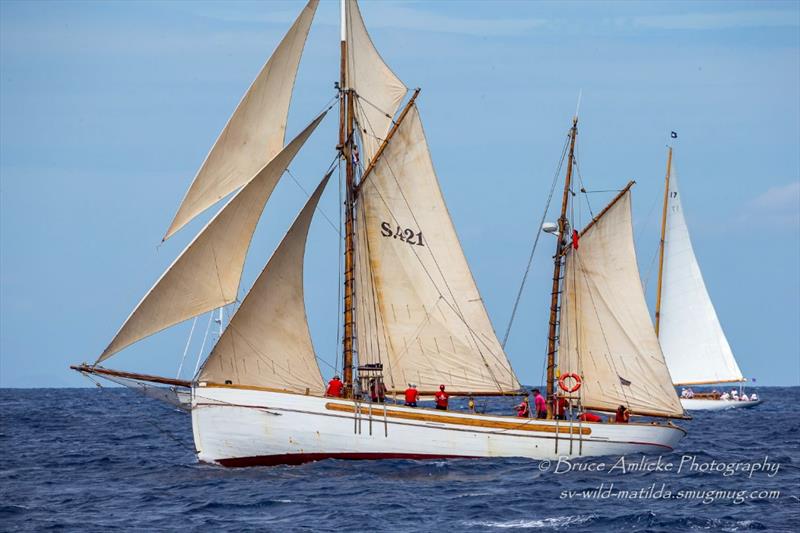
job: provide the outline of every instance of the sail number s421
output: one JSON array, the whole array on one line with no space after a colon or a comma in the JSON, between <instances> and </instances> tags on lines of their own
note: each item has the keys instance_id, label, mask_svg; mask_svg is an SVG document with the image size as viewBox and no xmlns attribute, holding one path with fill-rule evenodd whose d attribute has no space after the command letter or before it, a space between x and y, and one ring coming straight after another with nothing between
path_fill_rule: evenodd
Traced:
<instances>
[{"instance_id":1,"label":"sail number s421","mask_svg":"<svg viewBox=\"0 0 800 533\"><path fill-rule=\"evenodd\" d=\"M422 232L415 232L411 229L398 226L393 227L389 222L382 222L380 226L381 228L381 235L384 237L398 239L410 245L425 246Z\"/></svg>"}]
</instances>

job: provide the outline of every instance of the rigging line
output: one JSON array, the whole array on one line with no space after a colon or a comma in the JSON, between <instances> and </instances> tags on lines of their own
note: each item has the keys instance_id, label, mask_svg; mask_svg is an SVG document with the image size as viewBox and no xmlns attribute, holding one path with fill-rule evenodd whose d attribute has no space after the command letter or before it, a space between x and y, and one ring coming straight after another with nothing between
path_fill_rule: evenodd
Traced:
<instances>
[{"instance_id":1,"label":"rigging line","mask_svg":"<svg viewBox=\"0 0 800 533\"><path fill-rule=\"evenodd\" d=\"M361 95L353 91L356 97L356 102L362 100L381 113L383 113L385 117L390 119L394 124L394 116L385 111L369 100L365 98ZM409 89L406 87L406 92L400 101L402 102L409 93ZM366 113L364 113L365 119L366 117Z\"/></svg>"},{"instance_id":2,"label":"rigging line","mask_svg":"<svg viewBox=\"0 0 800 533\"><path fill-rule=\"evenodd\" d=\"M302 185L290 170L287 166L285 171L292 179L295 183L302 191L308 199L311 195ZM317 209L320 213L325 219L334 231L337 231L337 228L321 206L318 206Z\"/></svg>"},{"instance_id":3,"label":"rigging line","mask_svg":"<svg viewBox=\"0 0 800 533\"><path fill-rule=\"evenodd\" d=\"M652 273L656 258L659 254L659 248L657 247L654 252L652 256L648 270L644 280L642 281L642 285L643 291L646 295L650 277Z\"/></svg>"},{"instance_id":4,"label":"rigging line","mask_svg":"<svg viewBox=\"0 0 800 533\"><path fill-rule=\"evenodd\" d=\"M187 355L198 318L198 316L195 316L191 327L190 332L179 366L176 377L176 379L180 379L180 375Z\"/></svg>"},{"instance_id":5,"label":"rigging line","mask_svg":"<svg viewBox=\"0 0 800 533\"><path fill-rule=\"evenodd\" d=\"M584 197L592 219L594 219L594 214L589 201L588 194L585 188L584 181L583 183L582 175L577 155L574 159L574 165L576 169L578 178L581 186L581 192L584 193ZM599 190L595 192L600 192Z\"/></svg>"},{"instance_id":6,"label":"rigging line","mask_svg":"<svg viewBox=\"0 0 800 533\"><path fill-rule=\"evenodd\" d=\"M200 368L200 361L201 361L208 335L212 321L213 317L213 311L209 313L209 319L204 337L200 349L198 353L197 360L194 372L193 377L197 377L198 371Z\"/></svg>"},{"instance_id":7,"label":"rigging line","mask_svg":"<svg viewBox=\"0 0 800 533\"><path fill-rule=\"evenodd\" d=\"M335 369L339 368L340 342L343 342L342 336L342 328L343 300L342 295L343 285L341 281L343 277L343 246L342 221L344 217L343 206L343 189L345 185L342 179L342 170L341 157L338 157L338 188L339 200L338 204L339 214L338 220L339 224L338 235L338 252L337 261L338 265L337 288L337 316L336 341L334 353L335 355ZM338 374L337 369L334 374Z\"/></svg>"},{"instance_id":8,"label":"rigging line","mask_svg":"<svg viewBox=\"0 0 800 533\"><path fill-rule=\"evenodd\" d=\"M535 235L534 241L520 285L512 308L512 312L501 345L505 349L512 328L524 288L531 268L534 256L542 231L542 227L546 218L562 166L568 149L569 136L565 141L560 160L553 178L553 181L545 204L545 208Z\"/></svg>"},{"instance_id":9,"label":"rigging line","mask_svg":"<svg viewBox=\"0 0 800 533\"><path fill-rule=\"evenodd\" d=\"M639 250L639 245L644 234L646 229L648 228L657 204L659 203L659 196L654 194L654 200L646 217L644 223L639 230L638 235L635 239L635 243L634 248Z\"/></svg>"}]
</instances>

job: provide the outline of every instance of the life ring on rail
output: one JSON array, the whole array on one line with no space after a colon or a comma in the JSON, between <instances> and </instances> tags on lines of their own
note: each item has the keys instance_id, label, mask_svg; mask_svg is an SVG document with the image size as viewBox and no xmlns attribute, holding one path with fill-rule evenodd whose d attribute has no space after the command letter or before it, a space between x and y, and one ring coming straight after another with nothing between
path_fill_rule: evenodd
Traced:
<instances>
[{"instance_id":1,"label":"life ring on rail","mask_svg":"<svg viewBox=\"0 0 800 533\"><path fill-rule=\"evenodd\" d=\"M568 393L573 393L580 389L582 381L579 375L575 373L565 373L561 374L558 380L559 387L564 391ZM567 378L572 378L575 382L572 387L568 387L565 382Z\"/></svg>"}]
</instances>

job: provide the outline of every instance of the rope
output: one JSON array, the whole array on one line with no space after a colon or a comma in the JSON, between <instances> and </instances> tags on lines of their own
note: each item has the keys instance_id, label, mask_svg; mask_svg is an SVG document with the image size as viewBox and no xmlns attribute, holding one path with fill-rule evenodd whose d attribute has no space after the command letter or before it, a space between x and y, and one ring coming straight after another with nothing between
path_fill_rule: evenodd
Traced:
<instances>
[{"instance_id":1,"label":"rope","mask_svg":"<svg viewBox=\"0 0 800 533\"><path fill-rule=\"evenodd\" d=\"M518 308L524 289L532 264L535 252L542 232L541 229L546 217L568 148L569 136L565 141L561 156L555 173L553 179L550 190L540 222L535 234L535 238L520 285L519 289L516 296L509 321L501 345L505 349L515 319Z\"/></svg>"}]
</instances>

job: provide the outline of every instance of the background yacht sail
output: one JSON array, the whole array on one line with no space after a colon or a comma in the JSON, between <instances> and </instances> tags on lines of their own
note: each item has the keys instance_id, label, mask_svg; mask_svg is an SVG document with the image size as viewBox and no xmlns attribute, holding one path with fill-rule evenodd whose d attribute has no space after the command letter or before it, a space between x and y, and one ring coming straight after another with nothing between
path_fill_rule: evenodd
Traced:
<instances>
[{"instance_id":1,"label":"background yacht sail","mask_svg":"<svg viewBox=\"0 0 800 533\"><path fill-rule=\"evenodd\" d=\"M259 219L267 201L281 176L300 149L325 116L324 112L308 126L223 207L187 247L143 298L96 362L101 362L127 346L163 329L236 300L246 254Z\"/></svg>"},{"instance_id":2,"label":"background yacht sail","mask_svg":"<svg viewBox=\"0 0 800 533\"><path fill-rule=\"evenodd\" d=\"M416 383L421 391L434 391L441 383L456 391L498 393L518 390L520 385L496 336L465 258L438 184L417 108L411 107L359 192L360 231L357 240L356 280L358 308L358 350L360 363L380 361L384 363L384 379L389 389L403 390L408 382Z\"/></svg>"},{"instance_id":3,"label":"background yacht sail","mask_svg":"<svg viewBox=\"0 0 800 533\"><path fill-rule=\"evenodd\" d=\"M324 383L317 363L306 317L303 286L304 258L309 227L321 195L330 177L330 173L324 178L301 211L240 306L201 369L199 379L203 381L274 388L297 392L324 393Z\"/></svg>"},{"instance_id":4,"label":"background yacht sail","mask_svg":"<svg viewBox=\"0 0 800 533\"><path fill-rule=\"evenodd\" d=\"M659 334L659 340L675 384L695 384L745 381L724 333L705 285L704 280L695 256L682 208L677 176L673 163L670 171L665 234Z\"/></svg>"},{"instance_id":5,"label":"background yacht sail","mask_svg":"<svg viewBox=\"0 0 800 533\"><path fill-rule=\"evenodd\" d=\"M683 409L671 384L670 376L649 316L636 262L632 229L630 191L626 190L580 237L577 249L569 248L567 252L563 288L558 363L561 373L576 372L584 378L580 391L584 408L613 411L621 404L629 407L635 414L672 417L683 417Z\"/></svg>"},{"instance_id":6,"label":"background yacht sail","mask_svg":"<svg viewBox=\"0 0 800 533\"><path fill-rule=\"evenodd\" d=\"M318 0L310 0L247 91L210 151L188 190L164 238L168 238L201 212L246 183L275 156L283 149L288 112L297 70L311 24L318 4Z\"/></svg>"}]
</instances>

